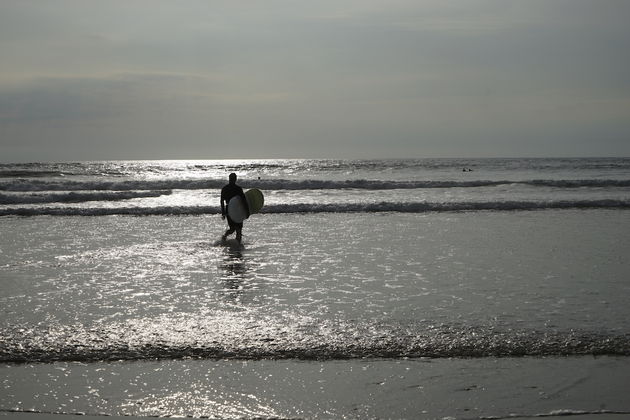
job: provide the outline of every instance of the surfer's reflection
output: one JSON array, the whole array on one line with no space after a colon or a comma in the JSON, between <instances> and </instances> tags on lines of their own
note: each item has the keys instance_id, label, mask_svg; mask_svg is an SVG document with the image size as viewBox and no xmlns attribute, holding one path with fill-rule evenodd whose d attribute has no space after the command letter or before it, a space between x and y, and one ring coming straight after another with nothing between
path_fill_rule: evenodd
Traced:
<instances>
[{"instance_id":1,"label":"surfer's reflection","mask_svg":"<svg viewBox=\"0 0 630 420\"><path fill-rule=\"evenodd\" d=\"M221 267L223 271L221 277L224 287L225 296L229 301L241 304L244 290L244 283L246 278L247 266L241 249L226 248L224 258L221 264Z\"/></svg>"}]
</instances>

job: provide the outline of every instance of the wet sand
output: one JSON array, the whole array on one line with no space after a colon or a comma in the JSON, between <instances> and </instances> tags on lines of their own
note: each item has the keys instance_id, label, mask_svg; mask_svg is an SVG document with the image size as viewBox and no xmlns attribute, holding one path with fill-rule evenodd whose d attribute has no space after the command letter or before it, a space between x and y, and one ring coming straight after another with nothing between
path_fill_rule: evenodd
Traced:
<instances>
[{"instance_id":1,"label":"wet sand","mask_svg":"<svg viewBox=\"0 0 630 420\"><path fill-rule=\"evenodd\" d=\"M577 357L529 358L442 359L414 359L398 360L366 359L326 362L283 360L235 361L185 360L95 363L62 363L1 366L1 376L12 385L10 396L5 392L0 398L0 405L4 410L37 411L43 414L3 412L4 416L44 420L64 418L50 413L81 413L85 415L234 418L394 418L461 419L575 416L579 418L622 418L630 416L630 403L627 398L627 387L630 374L630 359L622 357Z\"/></svg>"}]
</instances>

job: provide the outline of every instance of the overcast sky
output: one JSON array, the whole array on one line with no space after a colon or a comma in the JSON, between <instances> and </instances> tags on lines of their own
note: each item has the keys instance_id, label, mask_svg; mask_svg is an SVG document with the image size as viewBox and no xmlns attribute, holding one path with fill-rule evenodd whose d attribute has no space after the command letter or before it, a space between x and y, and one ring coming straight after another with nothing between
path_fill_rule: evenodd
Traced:
<instances>
[{"instance_id":1,"label":"overcast sky","mask_svg":"<svg viewBox=\"0 0 630 420\"><path fill-rule=\"evenodd\" d=\"M377 158L381 157L630 156L630 0L299 0L0 0L0 162L54 160L318 157Z\"/></svg>"}]
</instances>

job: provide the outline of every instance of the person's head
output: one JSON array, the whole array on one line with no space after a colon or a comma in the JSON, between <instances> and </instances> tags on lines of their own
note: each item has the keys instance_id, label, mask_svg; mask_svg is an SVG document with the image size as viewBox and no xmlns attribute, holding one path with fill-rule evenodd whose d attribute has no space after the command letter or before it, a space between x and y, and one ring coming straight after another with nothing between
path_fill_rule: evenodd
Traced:
<instances>
[{"instance_id":1,"label":"person's head","mask_svg":"<svg viewBox=\"0 0 630 420\"><path fill-rule=\"evenodd\" d=\"M229 180L230 184L235 184L237 179L237 175L235 173L231 173L229 176Z\"/></svg>"}]
</instances>

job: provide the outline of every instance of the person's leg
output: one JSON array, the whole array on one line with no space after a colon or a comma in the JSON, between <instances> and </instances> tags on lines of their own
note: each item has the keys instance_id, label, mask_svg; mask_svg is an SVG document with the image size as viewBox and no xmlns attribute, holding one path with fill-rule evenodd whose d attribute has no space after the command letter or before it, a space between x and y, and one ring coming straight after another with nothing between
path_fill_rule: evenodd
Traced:
<instances>
[{"instance_id":1,"label":"person's leg","mask_svg":"<svg viewBox=\"0 0 630 420\"><path fill-rule=\"evenodd\" d=\"M236 235L236 239L240 244L242 240L242 229L243 225L242 223L235 225Z\"/></svg>"},{"instance_id":2,"label":"person's leg","mask_svg":"<svg viewBox=\"0 0 630 420\"><path fill-rule=\"evenodd\" d=\"M222 237L223 240L226 240L227 236L232 235L230 234L234 233L237 228L237 224L235 223L227 216L228 226L230 227L226 231Z\"/></svg>"},{"instance_id":3,"label":"person's leg","mask_svg":"<svg viewBox=\"0 0 630 420\"><path fill-rule=\"evenodd\" d=\"M227 229L229 230L226 230L222 237L223 240L226 240L227 238L227 236L231 235L235 230L231 228Z\"/></svg>"}]
</instances>

